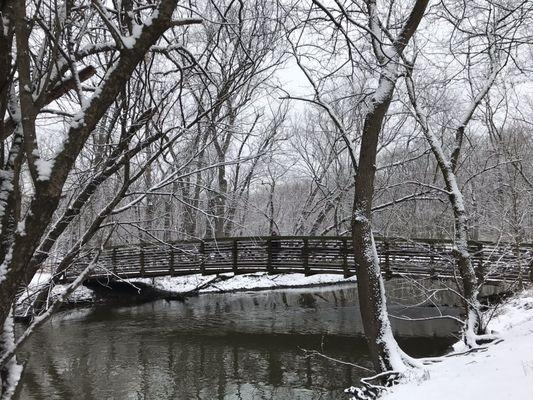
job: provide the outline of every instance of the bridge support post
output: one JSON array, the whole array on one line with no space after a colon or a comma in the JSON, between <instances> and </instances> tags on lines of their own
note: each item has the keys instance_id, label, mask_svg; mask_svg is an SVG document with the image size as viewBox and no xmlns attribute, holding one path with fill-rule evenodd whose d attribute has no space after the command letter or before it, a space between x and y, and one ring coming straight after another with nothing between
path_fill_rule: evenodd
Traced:
<instances>
[{"instance_id":1,"label":"bridge support post","mask_svg":"<svg viewBox=\"0 0 533 400\"><path fill-rule=\"evenodd\" d=\"M302 257L304 272L305 276L309 276L310 274L309 261L309 251L308 240L309 239L305 238L303 240Z\"/></svg>"},{"instance_id":2,"label":"bridge support post","mask_svg":"<svg viewBox=\"0 0 533 400\"><path fill-rule=\"evenodd\" d=\"M232 265L233 273L236 275L238 272L238 241L235 239L234 238L232 245Z\"/></svg>"},{"instance_id":3,"label":"bridge support post","mask_svg":"<svg viewBox=\"0 0 533 400\"><path fill-rule=\"evenodd\" d=\"M117 271L117 252L116 248L113 248L112 253L112 267L113 273L116 277Z\"/></svg>"},{"instance_id":4,"label":"bridge support post","mask_svg":"<svg viewBox=\"0 0 533 400\"><path fill-rule=\"evenodd\" d=\"M170 276L174 276L175 275L174 264L174 253L172 248L171 246L169 253L169 272Z\"/></svg>"},{"instance_id":5,"label":"bridge support post","mask_svg":"<svg viewBox=\"0 0 533 400\"><path fill-rule=\"evenodd\" d=\"M343 267L344 277L347 278L351 276L349 269L348 262L348 245L347 240L346 238L342 238L342 251Z\"/></svg>"},{"instance_id":6,"label":"bridge support post","mask_svg":"<svg viewBox=\"0 0 533 400\"><path fill-rule=\"evenodd\" d=\"M486 277L486 271L487 273L485 266L483 262L483 244L478 242L477 244L476 242L476 262L478 264L474 266L477 279L480 283L484 281Z\"/></svg>"},{"instance_id":7,"label":"bridge support post","mask_svg":"<svg viewBox=\"0 0 533 400\"><path fill-rule=\"evenodd\" d=\"M270 238L268 238L266 242L267 260L267 266L266 264L267 272L268 274L272 274L274 273L274 269L272 263L272 242Z\"/></svg>"},{"instance_id":8,"label":"bridge support post","mask_svg":"<svg viewBox=\"0 0 533 400\"><path fill-rule=\"evenodd\" d=\"M200 262L199 260L200 271L202 275L206 275L205 260L205 243L202 241L199 246L199 252Z\"/></svg>"},{"instance_id":9,"label":"bridge support post","mask_svg":"<svg viewBox=\"0 0 533 400\"><path fill-rule=\"evenodd\" d=\"M141 244L140 253L140 276L143 277L145 276L145 258L144 249L142 245Z\"/></svg>"},{"instance_id":10,"label":"bridge support post","mask_svg":"<svg viewBox=\"0 0 533 400\"><path fill-rule=\"evenodd\" d=\"M392 278L392 272L390 262L390 255L389 248L390 250L390 245L388 241L383 241L384 262L385 278L388 280Z\"/></svg>"},{"instance_id":11,"label":"bridge support post","mask_svg":"<svg viewBox=\"0 0 533 400\"><path fill-rule=\"evenodd\" d=\"M429 246L430 255L429 268L429 275L432 280L438 279L438 272L436 266L435 259L435 255L437 251L433 242L431 242Z\"/></svg>"}]
</instances>

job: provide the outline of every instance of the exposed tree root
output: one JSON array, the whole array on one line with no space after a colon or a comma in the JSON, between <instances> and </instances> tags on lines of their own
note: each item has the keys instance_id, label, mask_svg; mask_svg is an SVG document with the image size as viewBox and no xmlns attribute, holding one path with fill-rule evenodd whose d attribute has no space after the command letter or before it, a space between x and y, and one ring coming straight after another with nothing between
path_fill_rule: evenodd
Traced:
<instances>
[{"instance_id":1,"label":"exposed tree root","mask_svg":"<svg viewBox=\"0 0 533 400\"><path fill-rule=\"evenodd\" d=\"M411 357L399 349L398 352L399 359L401 360L401 367L397 370L382 372L372 376L360 379L360 386L352 386L344 391L351 396L349 400L371 400L379 398L386 389L403 381L425 380L429 378L429 373L424 367L424 363L420 360Z\"/></svg>"},{"instance_id":2,"label":"exposed tree root","mask_svg":"<svg viewBox=\"0 0 533 400\"><path fill-rule=\"evenodd\" d=\"M396 371L388 371L377 374L376 375L360 379L360 386L356 387L352 386L344 391L351 396L349 400L371 400L379 398L387 389L405 380L425 380L430 376L426 369L410 368L402 372Z\"/></svg>"},{"instance_id":3,"label":"exposed tree root","mask_svg":"<svg viewBox=\"0 0 533 400\"><path fill-rule=\"evenodd\" d=\"M351 396L349 400L370 400L377 399L389 388L403 381L417 381L424 380L429 378L429 373L423 366L440 362L450 357L460 356L478 352L485 352L489 347L487 344L495 345L504 341L497 334L492 334L477 335L473 338L477 344L475 347L470 347L463 351L458 351L438 357L415 359L400 351L400 356L406 367L403 371L387 371L368 377L360 379L360 386L352 386L344 391Z\"/></svg>"}]
</instances>

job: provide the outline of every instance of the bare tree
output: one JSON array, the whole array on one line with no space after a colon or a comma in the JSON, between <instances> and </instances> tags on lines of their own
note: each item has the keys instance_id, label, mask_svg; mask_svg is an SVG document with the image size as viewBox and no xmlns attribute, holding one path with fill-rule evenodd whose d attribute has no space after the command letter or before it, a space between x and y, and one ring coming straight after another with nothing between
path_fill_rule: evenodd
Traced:
<instances>
[{"instance_id":1,"label":"bare tree","mask_svg":"<svg viewBox=\"0 0 533 400\"><path fill-rule=\"evenodd\" d=\"M299 99L311 102L324 109L335 124L351 155L354 180L354 198L351 220L351 232L354 248L354 256L357 266L359 302L366 335L375 369L379 372L394 370L400 372L419 364L401 351L393 336L387 312L385 291L372 230L372 214L376 169L376 161L383 125L393 98L404 57L404 52L421 21L429 1L420 0L407 7L393 3L379 5L373 0L350 4L338 2L332 7L315 0L313 4L319 20L324 19L330 25L326 29L328 36L334 38L329 44L334 52L338 52L336 47L343 43L344 61L333 58L339 66L327 76L344 72L350 74L352 82L356 82L359 74L369 74L363 90L351 99L360 99L353 109L360 111L360 143L357 150L353 149L348 126L328 97L323 94L325 88L316 67L312 70L302 65L301 59L297 57L297 62L310 83L314 97ZM298 41L292 45L296 52L305 46L300 35ZM306 26L317 19L308 18L303 22ZM348 66L347 71L343 71L342 66ZM360 22L363 17L367 23ZM360 47L361 42L367 47Z\"/></svg>"},{"instance_id":2,"label":"bare tree","mask_svg":"<svg viewBox=\"0 0 533 400\"><path fill-rule=\"evenodd\" d=\"M465 323L464 336L465 343L469 346L476 346L478 340L486 339L486 325L483 321L478 298L479 286L468 245L469 234L468 213L466 209L464 196L458 178L461 157L468 126L471 122L477 109L494 85L498 76L507 64L516 48L513 38L521 28L526 5L522 2L513 8L502 7L493 1L485 1L480 4L471 1L460 13L458 18L455 14L460 10L446 10L446 16L456 30L462 33L460 41L465 44L464 54L459 49L457 57L463 57L467 60L484 57L486 70L477 89L473 69L478 65L467 62L465 69L471 91L471 100L464 107L457 121L453 121L447 132L454 138L450 154L446 154L443 144L436 132L441 129L432 126L419 104L415 82L412 77L412 68L414 60L410 62L405 75L408 94L417 120L429 144L444 179L445 191L452 207L454 219L454 255L461 278L467 316ZM473 24L469 16L475 14L477 24ZM482 48L482 52L473 53L477 47Z\"/></svg>"},{"instance_id":3,"label":"bare tree","mask_svg":"<svg viewBox=\"0 0 533 400\"><path fill-rule=\"evenodd\" d=\"M1 107L2 159L0 182L1 241L0 246L0 321L2 326L0 343L2 398L10 398L17 383L21 372L13 355L14 340L13 335L12 305L20 284L31 279L40 264L31 262L52 222L63 195L63 190L78 157L84 149L91 134L125 86L139 64L168 29L202 22L191 18L172 19L177 1L166 0L126 12L117 9L112 13L98 1L79 4L48 2L3 1L1 5L2 29L0 35L2 54L2 68L7 73L3 75ZM48 158L41 148L48 132L39 122L39 116L51 102L63 99L68 92L70 97L64 102L66 122L57 124L59 134L55 154ZM21 190L23 167L28 169L31 188L24 198ZM84 86L83 82L94 76L95 87ZM131 30L122 30L123 22L131 25ZM135 21L129 21L123 15L135 15ZM98 62L100 56L105 56L105 63ZM16 67L11 70L11 60Z\"/></svg>"}]
</instances>

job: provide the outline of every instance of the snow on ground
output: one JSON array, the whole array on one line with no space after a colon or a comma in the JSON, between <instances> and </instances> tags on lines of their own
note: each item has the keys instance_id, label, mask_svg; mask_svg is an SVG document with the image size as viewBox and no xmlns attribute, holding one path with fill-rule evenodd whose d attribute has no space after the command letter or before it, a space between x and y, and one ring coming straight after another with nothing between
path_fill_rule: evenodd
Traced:
<instances>
[{"instance_id":1,"label":"snow on ground","mask_svg":"<svg viewBox=\"0 0 533 400\"><path fill-rule=\"evenodd\" d=\"M39 270L33 277L31 281L29 286L32 287L36 287L46 285L50 280L52 276L52 274L48 272L41 270Z\"/></svg>"},{"instance_id":2,"label":"snow on ground","mask_svg":"<svg viewBox=\"0 0 533 400\"><path fill-rule=\"evenodd\" d=\"M257 273L242 275L236 275L229 273L220 275L225 279L211 283L204 288L200 289L200 293L204 293L270 289L294 287L316 286L329 284L355 282L355 277L345 279L342 275L332 274L326 274L307 276L298 273L270 275L266 273ZM132 282L142 282L147 284L151 284L157 288L174 292L188 292L207 284L215 279L215 275L205 276L196 274L187 276L175 277L168 276L164 277L136 279L131 279Z\"/></svg>"},{"instance_id":3,"label":"snow on ground","mask_svg":"<svg viewBox=\"0 0 533 400\"><path fill-rule=\"evenodd\" d=\"M39 270L34 276L29 284L17 299L17 304L21 304L43 287L47 285L51 278L51 273Z\"/></svg>"},{"instance_id":4,"label":"snow on ground","mask_svg":"<svg viewBox=\"0 0 533 400\"><path fill-rule=\"evenodd\" d=\"M208 282L214 276L204 276L197 274L193 275L174 277L167 276L151 278L134 278L125 280L125 281L134 283L139 282L154 286L155 288L169 291L182 293L191 291Z\"/></svg>"},{"instance_id":5,"label":"snow on ground","mask_svg":"<svg viewBox=\"0 0 533 400\"><path fill-rule=\"evenodd\" d=\"M45 271L39 270L34 276L29 284L17 299L17 306L23 309L29 306L28 299L35 300L35 295L49 283L52 277L51 273ZM94 300L94 293L89 289L83 286L80 286L70 295L68 301L71 302L85 302ZM52 289L52 297L54 298L58 296L66 290L66 285L55 285Z\"/></svg>"},{"instance_id":6,"label":"snow on ground","mask_svg":"<svg viewBox=\"0 0 533 400\"><path fill-rule=\"evenodd\" d=\"M89 302L94 300L95 296L93 291L82 285L75 289L75 290L68 298L67 302ZM66 289L67 285L55 285L52 290L52 297L55 298L63 293Z\"/></svg>"},{"instance_id":7,"label":"snow on ground","mask_svg":"<svg viewBox=\"0 0 533 400\"><path fill-rule=\"evenodd\" d=\"M259 290L282 288L314 286L348 282L355 282L355 277L345 279L342 275L332 274L327 274L308 276L299 273L289 274L268 275L267 273L258 273L242 275L235 275L231 273L219 275L224 280L216 279L217 275L209 275L205 276L198 274L175 277L166 276L153 278L137 278L126 280L132 282L142 282L157 288L177 293L186 293L200 288L199 293L228 292L232 291ZM17 304L24 308L23 304L27 301L28 297L32 297L51 280L51 274L46 272L38 272L34 277L28 287L17 300ZM68 302L89 302L95 299L93 291L81 285L68 298ZM66 290L66 285L55 285L52 290L52 297L57 297Z\"/></svg>"},{"instance_id":8,"label":"snow on ground","mask_svg":"<svg viewBox=\"0 0 533 400\"><path fill-rule=\"evenodd\" d=\"M504 306L500 311L499 315L490 322L490 328L501 335L503 342L488 346L488 350L481 352L476 352L461 356L445 357L442 362L428 366L429 379L421 382L411 382L394 387L386 394L382 396L381 400L452 400L533 400L533 289L521 294Z\"/></svg>"}]
</instances>

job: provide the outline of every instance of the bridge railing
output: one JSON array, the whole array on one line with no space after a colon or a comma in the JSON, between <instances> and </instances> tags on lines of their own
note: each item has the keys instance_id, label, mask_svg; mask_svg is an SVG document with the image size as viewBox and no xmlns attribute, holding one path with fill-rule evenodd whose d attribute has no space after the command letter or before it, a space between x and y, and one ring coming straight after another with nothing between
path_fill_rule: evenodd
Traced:
<instances>
[{"instance_id":1,"label":"bridge railing","mask_svg":"<svg viewBox=\"0 0 533 400\"><path fill-rule=\"evenodd\" d=\"M106 248L100 256L99 265L91 277L116 276L123 278L185 275L198 273L211 274L230 272L237 274L257 272L280 273L297 272L309 275L319 273L342 274L347 277L356 274L352 240L348 237L282 236L263 237L241 237L165 243L148 243ZM382 269L386 276L408 275L455 276L452 241L443 240L421 239L408 240L376 237L376 244ZM516 246L470 241L469 246L474 265L479 273L483 273L491 279L512 280L521 275L527 279L529 258L533 249L533 245ZM66 273L65 279L71 279L92 259L90 254L75 263Z\"/></svg>"}]
</instances>

